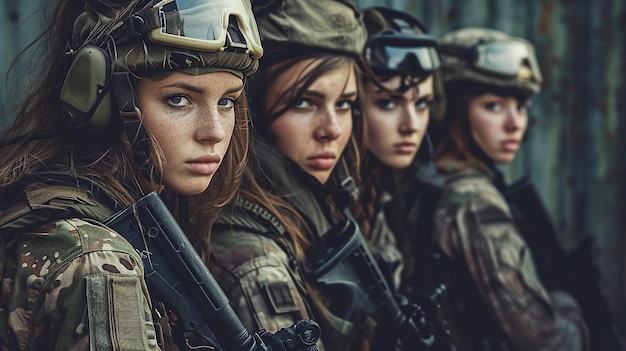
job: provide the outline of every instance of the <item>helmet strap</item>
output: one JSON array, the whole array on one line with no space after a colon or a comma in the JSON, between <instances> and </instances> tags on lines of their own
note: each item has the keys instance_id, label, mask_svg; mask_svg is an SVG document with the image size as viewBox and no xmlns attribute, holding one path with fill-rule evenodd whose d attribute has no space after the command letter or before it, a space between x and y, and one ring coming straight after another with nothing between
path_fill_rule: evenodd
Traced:
<instances>
[{"instance_id":1,"label":"helmet strap","mask_svg":"<svg viewBox=\"0 0 626 351\"><path fill-rule=\"evenodd\" d=\"M129 72L116 72L113 76L114 93L123 127L129 142L134 163L139 169L143 176L148 179L152 179L152 163L150 160L149 137L141 122L141 111L137 104Z\"/></svg>"}]
</instances>

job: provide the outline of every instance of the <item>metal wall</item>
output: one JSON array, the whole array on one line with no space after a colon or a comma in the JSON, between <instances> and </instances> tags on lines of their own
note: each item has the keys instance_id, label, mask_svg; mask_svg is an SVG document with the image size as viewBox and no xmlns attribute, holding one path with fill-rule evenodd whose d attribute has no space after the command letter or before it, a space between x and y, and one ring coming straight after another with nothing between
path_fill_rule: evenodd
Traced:
<instances>
[{"instance_id":1,"label":"metal wall","mask_svg":"<svg viewBox=\"0 0 626 351\"><path fill-rule=\"evenodd\" d=\"M516 161L504 170L510 181L529 173L536 183L557 226L562 244L572 247L584 234L595 237L600 266L605 280L605 288L616 314L622 334L626 336L626 237L623 233L626 226L626 76L624 72L626 61L626 6L624 0L439 0L355 0L360 7L384 5L408 11L423 21L433 34L439 37L450 30L470 26L487 27L502 30L512 35L525 37L535 44L545 80L542 93L534 99L531 114L532 133ZM37 79L37 54L27 53L25 63L14 67L7 84L5 72L15 57L43 28L43 6L50 6L51 0L0 0L0 104L0 111L5 110L0 121L4 121L24 94L21 89L30 78Z\"/></svg>"},{"instance_id":2,"label":"metal wall","mask_svg":"<svg viewBox=\"0 0 626 351\"><path fill-rule=\"evenodd\" d=\"M20 56L20 52L28 48L35 38L43 31L45 18L44 14L45 6L49 6L53 1L37 0L20 1L8 0L0 0L0 129L12 118L11 112L16 109L24 98L25 90L31 80L36 80L38 71L42 64L38 58L38 52L34 47L26 51ZM18 55L20 59L16 61Z\"/></svg>"}]
</instances>

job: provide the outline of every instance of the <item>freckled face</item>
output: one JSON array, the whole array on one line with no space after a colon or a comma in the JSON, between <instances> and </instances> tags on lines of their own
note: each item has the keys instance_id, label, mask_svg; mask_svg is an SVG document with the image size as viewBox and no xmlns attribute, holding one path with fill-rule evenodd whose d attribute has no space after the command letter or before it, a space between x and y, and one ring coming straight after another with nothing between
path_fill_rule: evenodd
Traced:
<instances>
[{"instance_id":1,"label":"freckled face","mask_svg":"<svg viewBox=\"0 0 626 351\"><path fill-rule=\"evenodd\" d=\"M352 134L352 107L357 98L357 88L355 76L352 66L346 64L320 76L304 93L300 98L294 101L287 111L274 120L268 129L276 136L274 147L280 152L294 161L323 184L326 183L345 148ZM291 89L299 74L311 61L305 60L289 68L271 84L268 94L268 106L273 106L277 98L287 89ZM278 108L285 106L279 104Z\"/></svg>"},{"instance_id":2,"label":"freckled face","mask_svg":"<svg viewBox=\"0 0 626 351\"><path fill-rule=\"evenodd\" d=\"M527 112L529 101L519 101L513 97L504 97L490 93L486 93L470 99L468 106L468 114L471 131L473 139L492 160L497 163L508 163L512 162L520 146L525 131L527 127L528 119Z\"/></svg>"},{"instance_id":3,"label":"freckled face","mask_svg":"<svg viewBox=\"0 0 626 351\"><path fill-rule=\"evenodd\" d=\"M430 106L434 98L433 83L432 75L418 85L417 89L413 88L409 89L400 96L389 94L371 82L367 82L365 89L368 97L365 101L365 108L368 125L368 148L386 166L396 169L403 169L409 166L417 153L425 133L429 120ZM401 85L401 77L397 76L382 83L384 87L395 92Z\"/></svg>"},{"instance_id":4,"label":"freckled face","mask_svg":"<svg viewBox=\"0 0 626 351\"><path fill-rule=\"evenodd\" d=\"M215 72L198 75L192 75L176 71L162 80L140 79L138 86L138 98L142 113L142 120L146 130L154 136L162 151L165 159L160 172L167 187L180 194L187 195L199 194L205 190L220 165L229 145L233 133L235 118L234 108L236 101L242 93L243 85L240 77L228 72Z\"/></svg>"}]
</instances>

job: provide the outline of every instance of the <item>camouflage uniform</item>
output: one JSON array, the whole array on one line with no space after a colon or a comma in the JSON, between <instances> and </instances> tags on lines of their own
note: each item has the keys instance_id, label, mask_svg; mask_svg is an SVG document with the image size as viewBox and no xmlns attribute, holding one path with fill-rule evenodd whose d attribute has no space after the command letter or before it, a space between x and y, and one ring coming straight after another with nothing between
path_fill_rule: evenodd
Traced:
<instances>
[{"instance_id":1,"label":"camouflage uniform","mask_svg":"<svg viewBox=\"0 0 626 351\"><path fill-rule=\"evenodd\" d=\"M264 328L272 332L294 323L297 319L312 318L322 326L322 342L317 343L320 350L348 350L355 347L355 325L349 321L343 320L315 306L307 286L314 283L307 280L296 261L295 251L285 229L275 217L259 205L240 198L234 207L225 209L212 230L211 250L212 256L210 268L215 277L226 293L245 326L251 330ZM328 209L318 205L326 201L327 192L317 180L303 171L299 166L260 140L255 140L255 156L264 172L256 177L265 186L270 186L284 194L296 194L286 197L317 233L324 234L329 230ZM321 299L328 307L332 301L341 297L323 295Z\"/></svg>"},{"instance_id":2,"label":"camouflage uniform","mask_svg":"<svg viewBox=\"0 0 626 351\"><path fill-rule=\"evenodd\" d=\"M2 288L0 308L0 350L158 350L150 309L150 301L143 276L143 266L133 247L119 235L102 225L100 221L112 214L111 210L92 199L82 189L63 187L27 190L24 201L1 212L0 221L1 239L3 248L0 269L2 273Z\"/></svg>"},{"instance_id":3,"label":"camouflage uniform","mask_svg":"<svg viewBox=\"0 0 626 351\"><path fill-rule=\"evenodd\" d=\"M436 209L434 241L451 260L451 320L451 330L459 350L499 349L526 350L581 350L585 342L586 329L577 304L568 294L557 292L549 294L538 279L532 256L515 223L507 203L492 181L491 175L472 167L465 167L457 161L446 159L439 164L441 173L447 181Z\"/></svg>"}]
</instances>

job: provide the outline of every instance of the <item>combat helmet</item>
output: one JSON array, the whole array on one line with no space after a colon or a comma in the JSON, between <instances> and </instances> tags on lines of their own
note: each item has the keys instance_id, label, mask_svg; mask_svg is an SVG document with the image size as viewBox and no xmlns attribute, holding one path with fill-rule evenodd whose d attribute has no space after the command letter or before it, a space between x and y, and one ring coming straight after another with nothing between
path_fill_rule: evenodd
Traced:
<instances>
[{"instance_id":1,"label":"combat helmet","mask_svg":"<svg viewBox=\"0 0 626 351\"><path fill-rule=\"evenodd\" d=\"M477 84L515 90L529 94L538 93L542 82L542 76L537 61L533 45L525 39L510 36L503 32L484 28L465 28L448 33L442 38L440 45L445 58L442 70L442 76L445 85L456 84Z\"/></svg>"},{"instance_id":2,"label":"combat helmet","mask_svg":"<svg viewBox=\"0 0 626 351\"><path fill-rule=\"evenodd\" d=\"M269 141L272 137L268 129L270 125L280 113L269 114L264 112L266 100L265 92L269 89L272 79L267 77L272 73L270 67L279 64L321 55L348 57L358 61L361 57L367 36L361 12L355 4L350 0L254 0L254 15L260 29L261 42L265 51L261 60L259 73L255 75L248 86L254 92L249 97L250 108L256 131ZM302 84L312 84L311 80L306 75L299 78Z\"/></svg>"},{"instance_id":3,"label":"combat helmet","mask_svg":"<svg viewBox=\"0 0 626 351\"><path fill-rule=\"evenodd\" d=\"M442 58L436 38L428 34L426 27L416 18L405 12L386 7L371 7L364 10L364 21L368 34L368 38L364 53L368 65L377 76L409 75L414 76L428 75L438 70L441 65Z\"/></svg>"},{"instance_id":4,"label":"combat helmet","mask_svg":"<svg viewBox=\"0 0 626 351\"><path fill-rule=\"evenodd\" d=\"M159 80L171 72L180 71L195 75L213 71L226 70L243 77L255 72L263 51L250 0L202 0L198 1L176 0L128 0L115 5L103 0L92 0L87 2L83 11L77 17L73 24L72 39L68 44L66 56L68 63L60 96L64 113L75 126L91 131L103 130L110 122L117 109L122 117L134 113L135 103L130 78L148 77ZM116 94L109 94L112 89Z\"/></svg>"},{"instance_id":5,"label":"combat helmet","mask_svg":"<svg viewBox=\"0 0 626 351\"><path fill-rule=\"evenodd\" d=\"M153 173L150 138L141 121L141 107L137 103L134 88L134 84L138 78L147 77L158 81L173 72L183 72L194 75L220 71L232 72L243 79L256 71L263 51L250 0L200 0L196 1L180 0L130 0L115 2L103 0L88 0L70 27L73 36L67 44L65 76L60 91L61 109L72 129L86 131L77 135L89 137L95 133L114 134L123 129L129 142L134 163L149 180Z\"/></svg>"},{"instance_id":6,"label":"combat helmet","mask_svg":"<svg viewBox=\"0 0 626 351\"><path fill-rule=\"evenodd\" d=\"M394 76L404 76L399 92L416 85L429 76L433 77L434 100L430 108L430 117L435 120L441 120L445 112L445 98L440 72L443 60L438 40L429 34L427 29L423 23L415 17L406 12L383 6L376 6L363 9L364 22L368 33L368 39L364 52L364 58L366 62L364 77L385 90L382 82Z\"/></svg>"},{"instance_id":7,"label":"combat helmet","mask_svg":"<svg viewBox=\"0 0 626 351\"><path fill-rule=\"evenodd\" d=\"M363 24L361 12L350 0L254 0L254 14L257 21L265 53L261 64L265 66L285 60L306 55L312 52L326 52L356 57L360 56L367 37Z\"/></svg>"}]
</instances>

